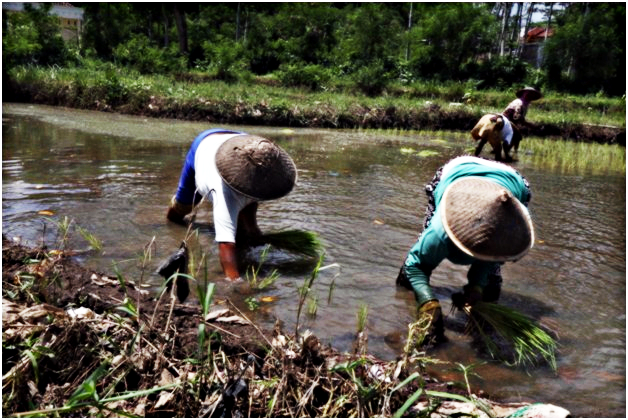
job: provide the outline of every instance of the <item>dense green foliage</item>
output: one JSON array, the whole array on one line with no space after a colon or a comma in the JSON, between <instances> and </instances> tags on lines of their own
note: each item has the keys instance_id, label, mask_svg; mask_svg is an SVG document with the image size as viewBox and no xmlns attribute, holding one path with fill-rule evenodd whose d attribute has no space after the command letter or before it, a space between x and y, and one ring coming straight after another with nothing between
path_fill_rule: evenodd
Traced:
<instances>
[{"instance_id":1,"label":"dense green foliage","mask_svg":"<svg viewBox=\"0 0 628 420\"><path fill-rule=\"evenodd\" d=\"M587 93L593 89L620 94L625 87L626 73L626 57L625 53L626 37L626 27L625 4L609 3L576 3L569 8L558 19L561 30L556 32L556 36L550 39L547 46L548 56L545 65L548 77L548 84L554 88L572 91L576 93Z\"/></svg>"},{"instance_id":2,"label":"dense green foliage","mask_svg":"<svg viewBox=\"0 0 628 420\"><path fill-rule=\"evenodd\" d=\"M76 55L62 41L53 18L47 15L50 4L40 9L29 7L25 13L3 13L3 56L5 69L27 64L85 66L87 61L110 62L146 74L178 74L234 82L264 75L285 86L302 86L314 91L350 89L377 96L392 86L431 81L468 83L479 89L492 88L505 89L526 84L561 92L621 96L625 94L625 3L240 3L73 3L85 11L84 33ZM546 41L543 62L533 63L525 60L520 35L533 27L552 28L553 34ZM547 21L532 23L533 12Z\"/></svg>"},{"instance_id":3,"label":"dense green foliage","mask_svg":"<svg viewBox=\"0 0 628 420\"><path fill-rule=\"evenodd\" d=\"M42 7L36 9L26 2L24 13L7 14L3 12L3 35L2 39L3 57L3 69L23 64L60 65L68 63L70 58L69 51L61 36L57 18L48 14L52 4L44 2Z\"/></svg>"}]
</instances>

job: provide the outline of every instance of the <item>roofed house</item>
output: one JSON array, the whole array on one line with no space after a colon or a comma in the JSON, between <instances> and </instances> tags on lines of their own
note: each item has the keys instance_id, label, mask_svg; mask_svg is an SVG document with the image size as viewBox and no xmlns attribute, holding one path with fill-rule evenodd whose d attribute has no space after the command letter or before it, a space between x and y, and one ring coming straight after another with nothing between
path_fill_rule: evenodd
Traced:
<instances>
[{"instance_id":1,"label":"roofed house","mask_svg":"<svg viewBox=\"0 0 628 420\"><path fill-rule=\"evenodd\" d=\"M79 42L81 37L83 27L84 13L83 9L72 6L70 3L54 3L49 13L51 15L58 16L62 36L65 41L74 41ZM25 2L3 2L2 5L3 12L20 12L24 10ZM28 3L34 7L39 7L40 3Z\"/></svg>"},{"instance_id":2,"label":"roofed house","mask_svg":"<svg viewBox=\"0 0 628 420\"><path fill-rule=\"evenodd\" d=\"M548 29L544 27L534 27L529 30L523 40L523 47L521 57L523 60L528 62L538 68L541 66L543 58L543 49L545 41L553 35L553 30L550 28Z\"/></svg>"}]
</instances>

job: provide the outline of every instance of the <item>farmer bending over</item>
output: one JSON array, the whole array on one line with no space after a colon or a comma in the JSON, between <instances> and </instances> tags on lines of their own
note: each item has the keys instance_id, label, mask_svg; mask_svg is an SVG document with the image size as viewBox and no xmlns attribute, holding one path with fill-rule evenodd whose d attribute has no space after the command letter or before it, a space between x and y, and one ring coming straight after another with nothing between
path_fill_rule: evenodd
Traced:
<instances>
[{"instance_id":1,"label":"farmer bending over","mask_svg":"<svg viewBox=\"0 0 628 420\"><path fill-rule=\"evenodd\" d=\"M516 92L517 99L513 100L506 108L502 114L488 114L483 116L474 127L471 132L473 139L480 142L475 150L475 156L479 156L484 145L488 142L492 146L496 161L501 161L501 151L504 150L504 159L506 162L513 161L509 154L510 150L518 151L519 145L522 139L521 129L534 126L525 119L529 105L532 101L540 99L542 95L540 91L532 87L526 87Z\"/></svg>"},{"instance_id":2,"label":"farmer bending over","mask_svg":"<svg viewBox=\"0 0 628 420\"><path fill-rule=\"evenodd\" d=\"M212 202L214 222L220 260L224 273L229 280L235 280L240 277L236 257L236 240L254 240L262 235L256 219L258 202L280 198L288 194L296 184L297 170L292 159L285 151L268 139L243 133L221 129L211 129L200 133L193 142L185 160L176 195L172 199L166 217L171 221L185 225L184 217L205 197Z\"/></svg>"},{"instance_id":3,"label":"farmer bending over","mask_svg":"<svg viewBox=\"0 0 628 420\"><path fill-rule=\"evenodd\" d=\"M524 256L533 245L534 233L532 222L526 206L530 199L528 182L515 170L504 164L476 157L464 156L452 160L437 171L431 183L426 186L428 201L424 229L414 246L410 250L397 278L397 284L413 289L418 305L420 315L427 312L431 317L429 336L436 341L445 341L443 320L441 307L429 284L431 272L445 259L460 265L471 265L467 275L468 282L461 293L456 293L451 297L454 305L461 307L467 304L472 305L479 300L494 302L498 300L501 289L500 265L506 261L515 261Z\"/></svg>"},{"instance_id":4,"label":"farmer bending over","mask_svg":"<svg viewBox=\"0 0 628 420\"><path fill-rule=\"evenodd\" d=\"M526 87L516 92L517 99L513 100L504 110L502 113L510 122L514 124L516 128L520 130L524 127L532 127L534 126L525 119L530 102L540 99L542 97L542 93L538 89L531 87Z\"/></svg>"},{"instance_id":5,"label":"farmer bending over","mask_svg":"<svg viewBox=\"0 0 628 420\"><path fill-rule=\"evenodd\" d=\"M504 161L509 162L513 160L509 153L513 145L517 150L521 136L505 116L498 114L487 114L481 118L471 131L471 135L474 140L479 141L474 154L475 156L479 156L485 144L488 142L491 146L495 155L495 160L500 161L502 160L501 156L502 148L504 153Z\"/></svg>"}]
</instances>

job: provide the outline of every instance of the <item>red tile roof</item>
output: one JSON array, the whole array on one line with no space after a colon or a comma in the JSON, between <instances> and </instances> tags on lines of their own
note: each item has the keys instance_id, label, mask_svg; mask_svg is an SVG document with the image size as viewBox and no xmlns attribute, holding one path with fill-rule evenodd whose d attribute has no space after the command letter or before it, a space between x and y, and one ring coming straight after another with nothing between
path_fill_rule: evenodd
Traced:
<instances>
[{"instance_id":1,"label":"red tile roof","mask_svg":"<svg viewBox=\"0 0 628 420\"><path fill-rule=\"evenodd\" d=\"M542 27L536 27L531 29L527 32L526 39L525 38L526 43L530 43L542 41L546 38L546 28ZM550 27L547 31L547 37L551 37L553 35L553 31Z\"/></svg>"}]
</instances>

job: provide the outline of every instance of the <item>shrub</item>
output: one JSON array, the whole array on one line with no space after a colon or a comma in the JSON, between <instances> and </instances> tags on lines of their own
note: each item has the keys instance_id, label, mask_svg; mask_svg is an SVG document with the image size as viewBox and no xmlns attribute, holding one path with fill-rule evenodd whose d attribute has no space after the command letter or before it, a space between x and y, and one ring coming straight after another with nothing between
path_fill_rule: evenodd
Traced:
<instances>
[{"instance_id":1,"label":"shrub","mask_svg":"<svg viewBox=\"0 0 628 420\"><path fill-rule=\"evenodd\" d=\"M365 94L371 96L377 95L383 92L389 81L389 77L384 68L383 63L379 60L377 60L369 65L358 68L351 76L351 77L357 88Z\"/></svg>"},{"instance_id":2,"label":"shrub","mask_svg":"<svg viewBox=\"0 0 628 420\"><path fill-rule=\"evenodd\" d=\"M222 42L211 43L206 41L203 45L205 55L208 59L206 66L209 71L214 73L216 78L227 82L234 82L242 80L248 80L251 76L248 67L248 62L245 56L245 51L242 45L237 42L223 40Z\"/></svg>"},{"instance_id":3,"label":"shrub","mask_svg":"<svg viewBox=\"0 0 628 420\"><path fill-rule=\"evenodd\" d=\"M473 74L467 74L468 77L478 79L482 81L479 87L484 89L489 88L505 88L513 85L522 84L526 78L528 73L528 64L516 58L510 57L496 57L481 63L474 69Z\"/></svg>"},{"instance_id":4,"label":"shrub","mask_svg":"<svg viewBox=\"0 0 628 420\"><path fill-rule=\"evenodd\" d=\"M285 64L287 65L282 65L277 73L277 76L283 86L290 87L304 87L314 91L326 90L332 78L332 73L330 69L317 65Z\"/></svg>"},{"instance_id":5,"label":"shrub","mask_svg":"<svg viewBox=\"0 0 628 420\"><path fill-rule=\"evenodd\" d=\"M186 67L186 61L185 57L179 56L174 48L163 49L152 46L149 39L144 34L135 34L131 39L124 43L118 45L113 52L114 59L117 63L136 70L143 74L155 74L172 73Z\"/></svg>"}]
</instances>

